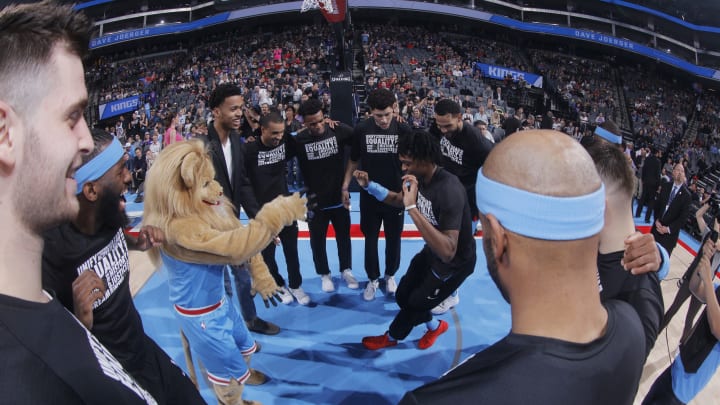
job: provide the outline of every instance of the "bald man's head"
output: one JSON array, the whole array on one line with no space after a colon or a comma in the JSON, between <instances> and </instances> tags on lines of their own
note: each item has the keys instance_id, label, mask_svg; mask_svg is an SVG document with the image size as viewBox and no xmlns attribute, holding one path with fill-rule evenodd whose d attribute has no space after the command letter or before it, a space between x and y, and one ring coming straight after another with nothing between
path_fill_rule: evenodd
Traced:
<instances>
[{"instance_id":1,"label":"bald man's head","mask_svg":"<svg viewBox=\"0 0 720 405\"><path fill-rule=\"evenodd\" d=\"M529 130L513 134L494 147L483 166L483 174L488 178L515 188L542 195L564 197L585 195L597 191L601 184L601 180L589 155L579 143L564 133L550 130Z\"/></svg>"}]
</instances>

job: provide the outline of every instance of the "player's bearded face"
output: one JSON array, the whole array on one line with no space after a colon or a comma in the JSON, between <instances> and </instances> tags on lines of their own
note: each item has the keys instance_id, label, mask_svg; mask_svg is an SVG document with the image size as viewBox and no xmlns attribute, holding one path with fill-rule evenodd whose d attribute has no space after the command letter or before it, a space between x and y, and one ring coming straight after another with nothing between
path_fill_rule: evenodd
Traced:
<instances>
[{"instance_id":1,"label":"player's bearded face","mask_svg":"<svg viewBox=\"0 0 720 405\"><path fill-rule=\"evenodd\" d=\"M101 223L110 229L115 229L127 226L129 221L124 208L123 209L125 200L121 194L105 189L101 194L98 201L97 218L98 223Z\"/></svg>"}]
</instances>

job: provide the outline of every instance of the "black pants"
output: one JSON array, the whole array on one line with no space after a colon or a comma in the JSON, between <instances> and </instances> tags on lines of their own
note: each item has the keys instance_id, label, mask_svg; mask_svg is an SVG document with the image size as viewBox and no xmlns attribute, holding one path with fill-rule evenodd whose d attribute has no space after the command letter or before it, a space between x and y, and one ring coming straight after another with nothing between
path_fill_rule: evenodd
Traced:
<instances>
[{"instance_id":1,"label":"black pants","mask_svg":"<svg viewBox=\"0 0 720 405\"><path fill-rule=\"evenodd\" d=\"M326 240L329 222L332 222L335 234L339 263L340 271L352 268L352 264L350 230L350 215L349 210L342 206L335 208L315 210L312 220L308 222L308 226L310 234L310 241L316 273L320 275L326 275L330 273L327 254Z\"/></svg>"},{"instance_id":2,"label":"black pants","mask_svg":"<svg viewBox=\"0 0 720 405\"><path fill-rule=\"evenodd\" d=\"M658 233L654 224L654 222L651 226L651 232L655 239L655 241L665 248L667 252L669 258L672 254L672 252L676 246L679 236L679 231L674 232L669 234L662 234Z\"/></svg>"},{"instance_id":3,"label":"black pants","mask_svg":"<svg viewBox=\"0 0 720 405\"><path fill-rule=\"evenodd\" d=\"M367 275L370 280L377 280L380 276L378 253L378 242L380 229L382 224L385 234L385 276L393 276L399 268L400 258L401 237L404 221L404 211L399 208L392 207L378 201L373 197L361 191L360 206L360 226L365 238L364 264Z\"/></svg>"},{"instance_id":4,"label":"black pants","mask_svg":"<svg viewBox=\"0 0 720 405\"><path fill-rule=\"evenodd\" d=\"M191 380L184 373L153 340L145 336L144 348L146 355L143 369L131 373L138 383L154 397L158 404L206 404Z\"/></svg>"},{"instance_id":5,"label":"black pants","mask_svg":"<svg viewBox=\"0 0 720 405\"><path fill-rule=\"evenodd\" d=\"M229 266L231 274L228 271L226 266L224 277L225 291L228 298L233 296L231 281L231 278L234 279L237 292L237 297L240 307L243 319L247 321L252 321L257 318L257 314L253 296L251 292L252 286L252 280L245 264L237 266Z\"/></svg>"},{"instance_id":6,"label":"black pants","mask_svg":"<svg viewBox=\"0 0 720 405\"><path fill-rule=\"evenodd\" d=\"M653 203L657 192L658 184L656 183L646 184L646 182L643 182L642 193L639 201L638 202L635 214L635 217L639 217L641 214L644 207L648 206L645 216L645 221L649 222L652 212Z\"/></svg>"},{"instance_id":7,"label":"black pants","mask_svg":"<svg viewBox=\"0 0 720 405\"><path fill-rule=\"evenodd\" d=\"M666 327L671 321L674 316L686 300L690 297L690 302L686 316L680 343L684 342L689 335L692 329L694 318L702 307L703 303L698 300L691 292L689 286L689 282L690 278L696 269L696 266L690 266L681 279L680 286L672 303L665 313L663 320L660 326L660 330Z\"/></svg>"},{"instance_id":8,"label":"black pants","mask_svg":"<svg viewBox=\"0 0 720 405\"><path fill-rule=\"evenodd\" d=\"M291 225L284 227L278 235L280 239L287 266L288 278L289 287L295 289L301 286L302 282L298 253L297 243L298 235L298 226L296 222ZM278 265L275 259L275 253L276 245L272 241L262 252L263 258L268 267L270 272L278 286L284 286L285 282L283 278L279 273Z\"/></svg>"},{"instance_id":9,"label":"black pants","mask_svg":"<svg viewBox=\"0 0 720 405\"><path fill-rule=\"evenodd\" d=\"M399 340L406 338L413 328L432 319L431 309L435 307L452 294L474 270L475 260L468 262L461 268L456 270L455 275L444 281L440 280L433 274L431 266L431 254L430 250L426 245L412 260L406 273L401 279L396 292L396 301L400 310L390 325L389 333L392 338Z\"/></svg>"},{"instance_id":10,"label":"black pants","mask_svg":"<svg viewBox=\"0 0 720 405\"><path fill-rule=\"evenodd\" d=\"M655 381L641 404L646 405L683 405L684 403L679 400L675 395L672 389L672 378L671 371L672 365L670 365Z\"/></svg>"}]
</instances>

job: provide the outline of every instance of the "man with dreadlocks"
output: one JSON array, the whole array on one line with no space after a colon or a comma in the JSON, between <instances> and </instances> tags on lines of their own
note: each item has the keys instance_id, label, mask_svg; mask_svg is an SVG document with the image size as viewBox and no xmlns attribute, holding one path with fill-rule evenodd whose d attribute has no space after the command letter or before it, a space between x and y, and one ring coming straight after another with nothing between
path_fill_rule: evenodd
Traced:
<instances>
[{"instance_id":1,"label":"man with dreadlocks","mask_svg":"<svg viewBox=\"0 0 720 405\"><path fill-rule=\"evenodd\" d=\"M384 335L364 337L362 343L367 349L374 350L397 345L397 341L406 338L415 326L425 323L428 329L418 343L419 349L426 349L432 346L440 334L448 330L447 321L433 319L431 310L454 292L473 271L476 260L476 246L473 236L471 215L465 189L457 177L439 166L440 152L439 142L427 132L418 131L400 138L398 142L398 154L403 171L401 192L393 192L370 180L366 172L356 170L354 175L361 187L378 200L390 205L404 208L425 240L425 247L412 259L406 274L399 284L396 294L396 301L401 309Z\"/></svg>"}]
</instances>

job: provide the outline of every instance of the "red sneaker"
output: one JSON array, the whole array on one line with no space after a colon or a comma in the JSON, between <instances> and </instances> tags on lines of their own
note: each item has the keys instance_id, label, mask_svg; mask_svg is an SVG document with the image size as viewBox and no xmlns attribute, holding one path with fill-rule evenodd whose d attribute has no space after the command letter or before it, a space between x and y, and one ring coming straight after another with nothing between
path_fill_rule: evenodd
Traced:
<instances>
[{"instance_id":1,"label":"red sneaker","mask_svg":"<svg viewBox=\"0 0 720 405\"><path fill-rule=\"evenodd\" d=\"M445 320L440 320L439 326L434 330L428 330L418 342L418 348L423 350L431 347L439 336L448 330L448 324Z\"/></svg>"},{"instance_id":2,"label":"red sneaker","mask_svg":"<svg viewBox=\"0 0 720 405\"><path fill-rule=\"evenodd\" d=\"M383 335L377 336L367 336L362 339L362 343L364 347L370 350L377 350L383 348L395 346L397 345L397 340L391 340L389 336L389 332L387 332Z\"/></svg>"}]
</instances>

